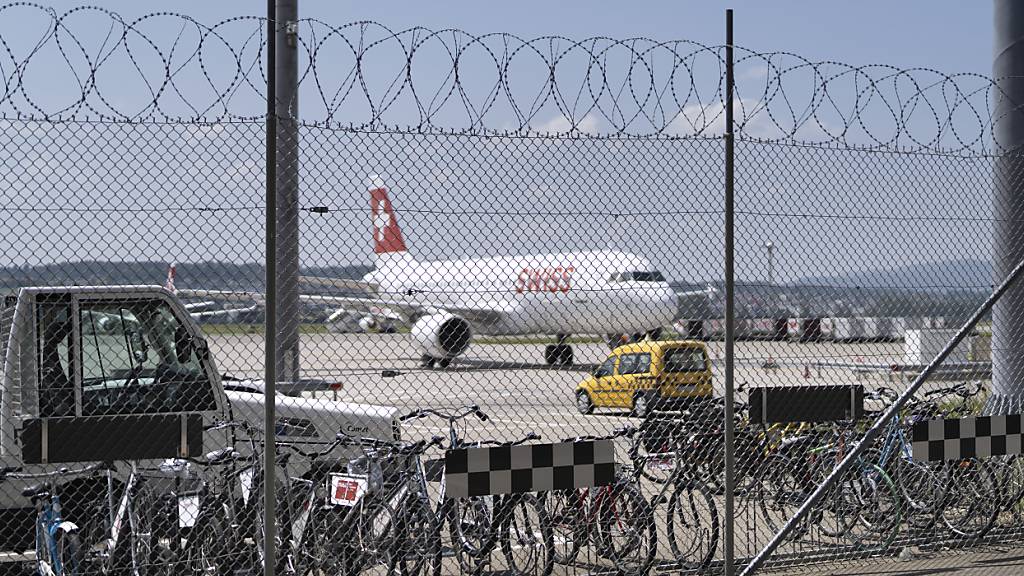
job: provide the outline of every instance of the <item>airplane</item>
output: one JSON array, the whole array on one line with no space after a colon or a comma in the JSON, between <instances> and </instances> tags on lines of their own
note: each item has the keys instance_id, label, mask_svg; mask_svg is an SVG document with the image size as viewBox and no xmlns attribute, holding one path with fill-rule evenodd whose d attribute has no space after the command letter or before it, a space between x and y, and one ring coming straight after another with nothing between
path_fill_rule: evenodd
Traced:
<instances>
[{"instance_id":1,"label":"airplane","mask_svg":"<svg viewBox=\"0 0 1024 576\"><path fill-rule=\"evenodd\" d=\"M257 310L260 306L262 302L257 301L257 303L251 306L239 308L233 308L218 310L205 310L217 304L215 300L206 300L199 302L187 303L183 304L185 308L194 319L199 320L217 317L236 317L249 312ZM180 293L175 285L176 271L177 264L172 262L169 266L167 275L164 286L169 292L178 296L186 297L190 297L188 294ZM209 291L211 296L218 294L218 291ZM188 291L192 292L192 296L201 296L195 291Z\"/></svg>"},{"instance_id":2,"label":"airplane","mask_svg":"<svg viewBox=\"0 0 1024 576\"><path fill-rule=\"evenodd\" d=\"M375 268L361 279L318 279L323 283L365 292L365 296L342 297L307 295L299 297L308 302L328 303L369 311L374 307L396 313L407 323L421 354L421 367L445 367L467 350L474 335L556 334L556 343L545 347L544 358L547 365L571 365L575 354L567 341L570 333L607 334L610 345L647 335L657 338L662 327L675 320L680 296L707 295L710 289L681 293L675 292L646 258L619 251L581 251L441 261L421 261L409 253L385 184L378 176L370 181L370 192Z\"/></svg>"},{"instance_id":3,"label":"airplane","mask_svg":"<svg viewBox=\"0 0 1024 576\"><path fill-rule=\"evenodd\" d=\"M440 261L419 261L408 250L384 181L378 177L370 178L370 194L375 268L361 279L300 278L303 282L360 292L358 296L301 294L300 302L338 307L338 316L358 311L373 319L382 318L407 324L420 353L420 365L427 368L446 368L467 350L474 335L556 334L556 343L545 346L544 357L546 365L572 365L575 351L567 342L570 334L606 334L611 348L626 341L659 337L663 326L670 324L677 316L679 297L709 295L713 288L681 293L674 291L648 259L629 253L611 250L564 252ZM177 290L178 295L189 298L246 299L262 302L263 293L201 290Z\"/></svg>"}]
</instances>

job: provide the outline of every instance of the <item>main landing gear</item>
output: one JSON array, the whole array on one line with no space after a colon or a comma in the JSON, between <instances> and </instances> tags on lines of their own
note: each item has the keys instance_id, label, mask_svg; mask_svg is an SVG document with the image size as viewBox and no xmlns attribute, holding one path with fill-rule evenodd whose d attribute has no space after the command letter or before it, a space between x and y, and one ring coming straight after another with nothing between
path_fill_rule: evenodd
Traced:
<instances>
[{"instance_id":1,"label":"main landing gear","mask_svg":"<svg viewBox=\"0 0 1024 576\"><path fill-rule=\"evenodd\" d=\"M420 362L420 367L425 368L432 369L436 367L441 369L445 369L449 367L451 363L451 358L438 358L428 355L422 355Z\"/></svg>"},{"instance_id":2,"label":"main landing gear","mask_svg":"<svg viewBox=\"0 0 1024 576\"><path fill-rule=\"evenodd\" d=\"M552 366L557 365L568 366L572 365L574 361L574 352L572 346L566 344L569 334L558 334L556 338L556 344L552 345L546 345L544 354L545 364Z\"/></svg>"}]
</instances>

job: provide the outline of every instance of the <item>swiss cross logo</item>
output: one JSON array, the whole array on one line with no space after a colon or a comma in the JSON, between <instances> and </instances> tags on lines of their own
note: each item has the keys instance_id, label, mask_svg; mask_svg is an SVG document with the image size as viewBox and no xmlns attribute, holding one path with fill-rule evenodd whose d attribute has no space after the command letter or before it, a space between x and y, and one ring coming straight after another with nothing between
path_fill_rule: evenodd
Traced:
<instances>
[{"instance_id":1,"label":"swiss cross logo","mask_svg":"<svg viewBox=\"0 0 1024 576\"><path fill-rule=\"evenodd\" d=\"M391 203L385 187L375 187L370 190L371 200L371 210L372 228L374 243L374 253L381 254L406 251L406 247Z\"/></svg>"},{"instance_id":2,"label":"swiss cross logo","mask_svg":"<svg viewBox=\"0 0 1024 576\"><path fill-rule=\"evenodd\" d=\"M329 479L328 490L328 503L337 506L353 506L359 502L366 489L367 481L364 476L359 476L339 474L332 474Z\"/></svg>"},{"instance_id":3,"label":"swiss cross logo","mask_svg":"<svg viewBox=\"0 0 1024 576\"><path fill-rule=\"evenodd\" d=\"M334 497L336 500L351 501L355 500L358 490L358 483L354 480L343 480L338 482L335 488L335 492Z\"/></svg>"}]
</instances>

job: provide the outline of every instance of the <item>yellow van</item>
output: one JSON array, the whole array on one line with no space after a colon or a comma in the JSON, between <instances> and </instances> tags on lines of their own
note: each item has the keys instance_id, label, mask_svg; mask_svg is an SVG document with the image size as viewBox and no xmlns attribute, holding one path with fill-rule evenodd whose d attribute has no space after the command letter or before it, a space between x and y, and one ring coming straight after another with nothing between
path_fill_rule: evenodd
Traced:
<instances>
[{"instance_id":1,"label":"yellow van","mask_svg":"<svg viewBox=\"0 0 1024 576\"><path fill-rule=\"evenodd\" d=\"M666 408L712 397L712 369L707 347L703 342L688 340L684 341L644 341L616 347L602 364L576 387L576 402L579 413L588 414L596 407L629 408L635 416L644 417L653 409Z\"/></svg>"}]
</instances>

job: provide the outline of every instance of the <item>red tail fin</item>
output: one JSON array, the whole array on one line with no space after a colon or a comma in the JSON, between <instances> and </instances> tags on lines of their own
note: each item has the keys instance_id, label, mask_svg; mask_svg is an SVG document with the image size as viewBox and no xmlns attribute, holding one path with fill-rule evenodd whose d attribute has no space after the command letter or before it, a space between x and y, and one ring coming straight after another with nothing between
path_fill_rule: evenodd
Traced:
<instances>
[{"instance_id":1,"label":"red tail fin","mask_svg":"<svg viewBox=\"0 0 1024 576\"><path fill-rule=\"evenodd\" d=\"M374 253L379 254L406 252L406 246L383 181L377 177L371 178L370 190L372 221L372 228L374 240Z\"/></svg>"},{"instance_id":2,"label":"red tail fin","mask_svg":"<svg viewBox=\"0 0 1024 576\"><path fill-rule=\"evenodd\" d=\"M171 263L168 269L167 277L165 283L165 288L172 293L176 293L175 281L176 271L176 263Z\"/></svg>"}]
</instances>

